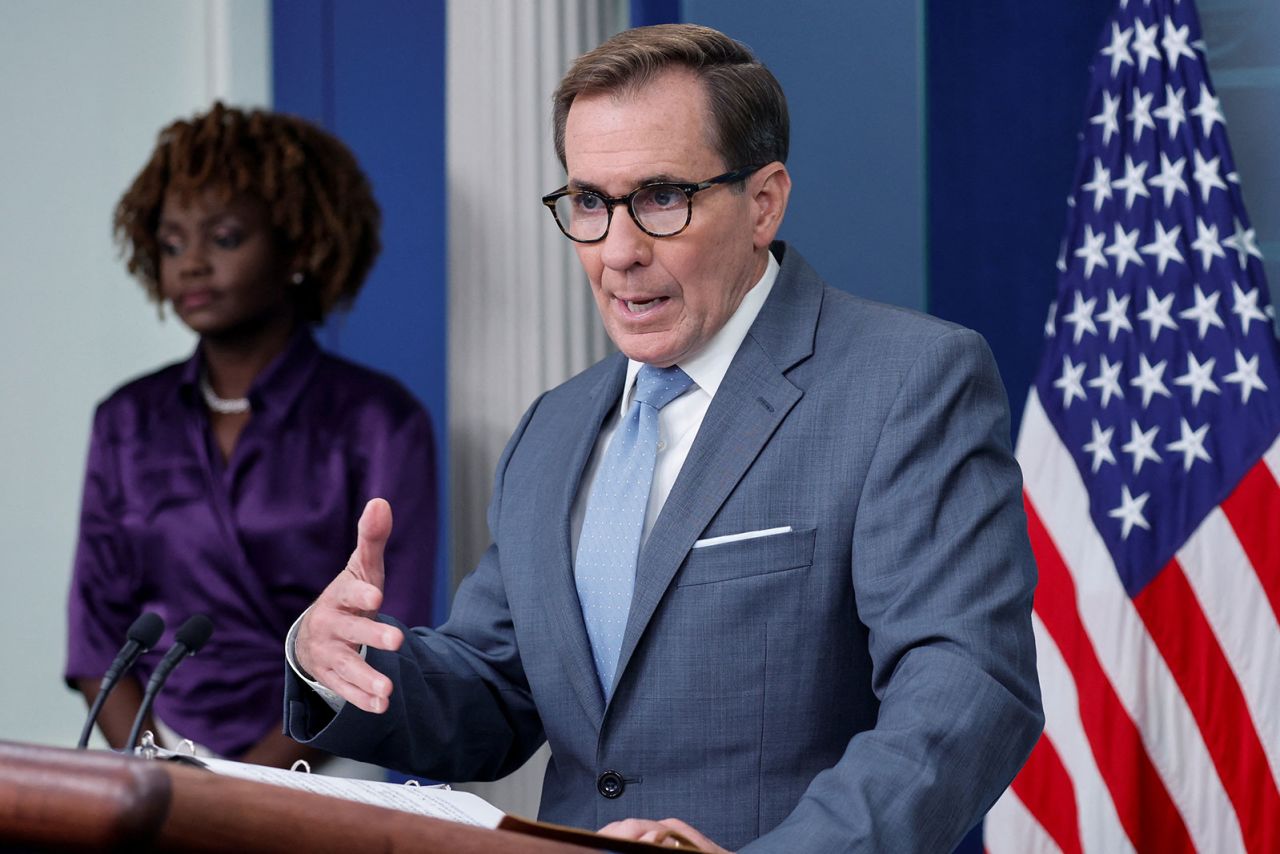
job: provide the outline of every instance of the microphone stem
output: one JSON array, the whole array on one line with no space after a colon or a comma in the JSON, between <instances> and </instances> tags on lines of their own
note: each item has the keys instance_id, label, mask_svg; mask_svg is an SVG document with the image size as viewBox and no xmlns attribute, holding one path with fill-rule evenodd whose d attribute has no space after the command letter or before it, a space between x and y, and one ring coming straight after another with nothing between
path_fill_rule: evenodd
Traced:
<instances>
[{"instance_id":1,"label":"microphone stem","mask_svg":"<svg viewBox=\"0 0 1280 854\"><path fill-rule=\"evenodd\" d=\"M136 746L142 729L153 703L158 690L147 690L144 695L141 705L136 715L128 737L124 746L124 751L127 755L132 752Z\"/></svg>"},{"instance_id":2,"label":"microphone stem","mask_svg":"<svg viewBox=\"0 0 1280 854\"><path fill-rule=\"evenodd\" d=\"M94 725L110 690L108 686L103 686L98 692L93 701L78 742L77 749L85 749L91 734Z\"/></svg>"}]
</instances>

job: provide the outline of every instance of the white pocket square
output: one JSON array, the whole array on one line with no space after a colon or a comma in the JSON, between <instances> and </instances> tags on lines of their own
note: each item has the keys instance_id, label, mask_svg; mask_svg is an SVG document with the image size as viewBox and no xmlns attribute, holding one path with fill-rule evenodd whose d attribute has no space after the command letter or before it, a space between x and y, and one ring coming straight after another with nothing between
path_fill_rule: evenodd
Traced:
<instances>
[{"instance_id":1,"label":"white pocket square","mask_svg":"<svg viewBox=\"0 0 1280 854\"><path fill-rule=\"evenodd\" d=\"M738 541L758 538L792 532L792 527L786 526L757 530L708 538L698 540L693 544L693 548L703 548Z\"/></svg>"}]
</instances>

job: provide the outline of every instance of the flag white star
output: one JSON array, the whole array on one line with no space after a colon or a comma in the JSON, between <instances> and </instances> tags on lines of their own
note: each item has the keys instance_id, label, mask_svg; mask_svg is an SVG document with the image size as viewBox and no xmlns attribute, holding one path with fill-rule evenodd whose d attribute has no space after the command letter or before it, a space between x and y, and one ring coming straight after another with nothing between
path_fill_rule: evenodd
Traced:
<instances>
[{"instance_id":1,"label":"flag white star","mask_svg":"<svg viewBox=\"0 0 1280 854\"><path fill-rule=\"evenodd\" d=\"M1176 244L1181 230L1181 225L1174 226L1171 230L1166 231L1162 222L1156 219L1156 235L1153 241L1140 248L1141 253L1157 256L1157 265L1158 273L1163 275L1167 264L1170 260L1180 263L1186 263Z\"/></svg>"},{"instance_id":2,"label":"flag white star","mask_svg":"<svg viewBox=\"0 0 1280 854\"><path fill-rule=\"evenodd\" d=\"M1082 400L1087 399L1083 386L1081 382L1086 366L1084 362L1077 365L1072 363L1069 356L1063 356L1063 374L1052 384L1063 391L1063 408L1067 410L1076 397Z\"/></svg>"},{"instance_id":3,"label":"flag white star","mask_svg":"<svg viewBox=\"0 0 1280 854\"><path fill-rule=\"evenodd\" d=\"M1109 341L1114 342L1120 329L1132 332L1133 328L1127 317L1127 309L1132 295L1126 293L1123 297L1117 298L1113 290L1108 288L1107 297L1107 309L1097 316L1097 320L1109 324Z\"/></svg>"},{"instance_id":4,"label":"flag white star","mask_svg":"<svg viewBox=\"0 0 1280 854\"><path fill-rule=\"evenodd\" d=\"M1135 165L1130 155L1125 155L1125 172L1124 177L1111 182L1111 187L1117 190L1124 190L1126 195L1125 208L1130 210L1136 196L1150 197L1144 179L1149 163L1144 161L1139 165Z\"/></svg>"},{"instance_id":5,"label":"flag white star","mask_svg":"<svg viewBox=\"0 0 1280 854\"><path fill-rule=\"evenodd\" d=\"M1193 178L1200 186L1203 202L1207 202L1212 189L1216 188L1224 190L1228 189L1219 174L1220 166L1220 155L1207 161L1202 156L1197 148L1193 153L1195 167L1193 173Z\"/></svg>"},{"instance_id":6,"label":"flag white star","mask_svg":"<svg viewBox=\"0 0 1280 854\"><path fill-rule=\"evenodd\" d=\"M1161 42L1166 54L1170 71L1176 71L1179 57L1184 56L1193 61L1196 59L1194 52L1188 47L1189 25L1184 25L1177 28L1173 27L1171 19L1167 16L1164 21L1164 35Z\"/></svg>"},{"instance_id":7,"label":"flag white star","mask_svg":"<svg viewBox=\"0 0 1280 854\"><path fill-rule=\"evenodd\" d=\"M1055 319L1057 308L1056 300L1051 302L1047 318L1044 327L1044 333L1046 338L1051 338L1055 336L1056 332L1055 323Z\"/></svg>"},{"instance_id":8,"label":"flag white star","mask_svg":"<svg viewBox=\"0 0 1280 854\"><path fill-rule=\"evenodd\" d=\"M1184 472L1188 472L1197 459L1206 462L1212 462L1211 457L1204 448L1204 444L1209 428L1208 422L1193 432L1186 418L1181 418L1181 437L1177 440L1166 445L1166 450L1184 454Z\"/></svg>"},{"instance_id":9,"label":"flag white star","mask_svg":"<svg viewBox=\"0 0 1280 854\"><path fill-rule=\"evenodd\" d=\"M1148 286L1147 293L1148 299L1147 308L1138 314L1138 319L1150 323L1150 336L1153 343L1157 338L1160 330L1166 328L1176 331L1178 326L1171 316L1171 310L1174 294L1169 292L1163 299L1158 299L1153 289Z\"/></svg>"},{"instance_id":10,"label":"flag white star","mask_svg":"<svg viewBox=\"0 0 1280 854\"><path fill-rule=\"evenodd\" d=\"M1085 262L1085 279L1090 278L1095 266L1109 267L1103 251L1103 246L1106 241L1105 232L1094 234L1090 225L1086 223L1085 228L1086 233L1082 244L1074 253L1075 257L1083 258Z\"/></svg>"},{"instance_id":11,"label":"flag white star","mask_svg":"<svg viewBox=\"0 0 1280 854\"><path fill-rule=\"evenodd\" d=\"M1217 359L1211 357L1202 364L1196 358L1195 353L1187 352L1188 363L1187 372L1174 380L1175 385L1189 387L1193 406L1198 404L1203 393L1207 391L1220 395L1220 389L1211 377Z\"/></svg>"},{"instance_id":12,"label":"flag white star","mask_svg":"<svg viewBox=\"0 0 1280 854\"><path fill-rule=\"evenodd\" d=\"M1200 253L1203 268L1207 273L1214 257L1225 258L1225 253L1220 244L1217 225L1207 225L1201 217L1197 216L1196 224L1197 232L1196 238L1191 244L1191 249Z\"/></svg>"},{"instance_id":13,"label":"flag white star","mask_svg":"<svg viewBox=\"0 0 1280 854\"><path fill-rule=\"evenodd\" d=\"M1247 260L1250 255L1262 259L1262 254L1256 245L1256 229L1245 229L1238 218L1233 218L1234 224L1234 233L1230 236L1223 239L1221 244L1237 252L1239 265L1242 270L1247 266Z\"/></svg>"},{"instance_id":14,"label":"flag white star","mask_svg":"<svg viewBox=\"0 0 1280 854\"><path fill-rule=\"evenodd\" d=\"M1068 269L1066 261L1067 241L1065 236L1060 243L1060 249L1055 264L1056 269L1060 272L1065 273ZM1069 199L1069 202L1074 201Z\"/></svg>"},{"instance_id":15,"label":"flag white star","mask_svg":"<svg viewBox=\"0 0 1280 854\"><path fill-rule=\"evenodd\" d=\"M1153 23L1148 29L1141 20L1135 20L1135 35L1132 47L1137 56L1137 62L1140 73L1145 73L1146 67L1149 60L1153 59L1160 61L1162 57L1160 52L1155 43L1158 33L1158 25Z\"/></svg>"},{"instance_id":16,"label":"flag white star","mask_svg":"<svg viewBox=\"0 0 1280 854\"><path fill-rule=\"evenodd\" d=\"M1199 284L1194 287L1194 295L1195 303L1194 307L1181 311L1178 316L1185 319L1193 320L1197 323L1199 339L1203 340L1210 326L1218 327L1225 330L1225 326L1218 313L1217 305L1222 292L1213 289L1208 296L1203 293Z\"/></svg>"},{"instance_id":17,"label":"flag white star","mask_svg":"<svg viewBox=\"0 0 1280 854\"><path fill-rule=\"evenodd\" d=\"M1257 308L1257 304L1260 293L1259 289L1252 289L1247 292L1243 291L1237 283L1233 281L1232 285L1234 298L1232 312L1239 317L1243 333L1248 336L1251 320L1257 320L1267 324L1267 316Z\"/></svg>"},{"instance_id":18,"label":"flag white star","mask_svg":"<svg viewBox=\"0 0 1280 854\"><path fill-rule=\"evenodd\" d=\"M1122 31L1116 22L1112 22L1112 32L1110 44L1102 49L1101 54L1111 57L1111 76L1115 78L1121 65L1125 64L1134 65L1129 48L1129 41L1133 34L1132 28L1128 28Z\"/></svg>"},{"instance_id":19,"label":"flag white star","mask_svg":"<svg viewBox=\"0 0 1280 854\"><path fill-rule=\"evenodd\" d=\"M1189 190L1183 175L1186 163L1185 157L1180 158L1175 162L1171 163L1163 150L1160 154L1161 158L1161 173L1148 180L1150 184L1163 190L1165 207L1169 207L1176 192L1180 191L1184 194L1189 194Z\"/></svg>"},{"instance_id":20,"label":"flag white star","mask_svg":"<svg viewBox=\"0 0 1280 854\"><path fill-rule=\"evenodd\" d=\"M1099 372L1096 377L1088 381L1087 385L1091 388L1101 388L1101 407L1105 408L1113 395L1122 399L1124 395L1119 382L1119 375L1123 365L1122 361L1118 360L1115 364L1110 363L1106 355L1101 355L1099 362Z\"/></svg>"},{"instance_id":21,"label":"flag white star","mask_svg":"<svg viewBox=\"0 0 1280 854\"><path fill-rule=\"evenodd\" d=\"M1108 145L1112 133L1119 133L1118 114L1118 109L1120 105L1120 99L1118 95L1113 96L1111 92L1103 91L1104 103L1101 112L1089 119L1091 124L1103 126L1103 144Z\"/></svg>"},{"instance_id":22,"label":"flag white star","mask_svg":"<svg viewBox=\"0 0 1280 854\"><path fill-rule=\"evenodd\" d=\"M1156 127L1150 111L1150 105L1153 98L1153 93L1141 94L1139 87L1133 87L1133 107L1126 117L1131 123L1133 128L1133 139L1135 143L1139 142L1144 129L1149 128L1154 132Z\"/></svg>"},{"instance_id":23,"label":"flag white star","mask_svg":"<svg viewBox=\"0 0 1280 854\"><path fill-rule=\"evenodd\" d=\"M1163 460L1154 449L1155 437L1160 428L1156 426L1145 432L1141 430L1136 420L1131 421L1131 440L1121 447L1122 452L1131 454L1133 459L1133 474L1138 474L1145 461L1149 460L1159 463Z\"/></svg>"},{"instance_id":24,"label":"flag white star","mask_svg":"<svg viewBox=\"0 0 1280 854\"><path fill-rule=\"evenodd\" d=\"M1104 167L1100 159L1094 157L1094 174L1092 180L1082 186L1082 191L1094 193L1094 206L1095 212L1099 211L1104 201L1112 198L1112 184L1110 178L1110 170Z\"/></svg>"},{"instance_id":25,"label":"flag white star","mask_svg":"<svg viewBox=\"0 0 1280 854\"><path fill-rule=\"evenodd\" d=\"M1112 244L1103 251L1116 259L1117 275L1122 277L1127 264L1133 263L1139 266L1146 266L1136 249L1136 246L1140 231L1136 229L1126 233L1118 221L1114 225L1115 232ZM1128 295L1124 299L1128 301Z\"/></svg>"},{"instance_id":26,"label":"flag white star","mask_svg":"<svg viewBox=\"0 0 1280 854\"><path fill-rule=\"evenodd\" d=\"M1122 502L1120 506L1109 511L1108 515L1112 518L1120 519L1122 523L1122 540L1126 540L1133 527L1137 526L1145 530L1150 530L1150 525L1143 514L1143 510L1150 496L1149 492L1142 494L1136 498L1131 495L1127 485L1122 485Z\"/></svg>"},{"instance_id":27,"label":"flag white star","mask_svg":"<svg viewBox=\"0 0 1280 854\"><path fill-rule=\"evenodd\" d=\"M1141 389L1143 396L1142 408L1147 409L1152 397L1156 394L1160 394L1166 397L1172 397L1163 380L1163 374L1167 365L1167 360L1163 360L1154 366L1149 363L1145 354L1140 354L1139 376L1130 380L1130 384Z\"/></svg>"},{"instance_id":28,"label":"flag white star","mask_svg":"<svg viewBox=\"0 0 1280 854\"><path fill-rule=\"evenodd\" d=\"M1225 119L1220 107L1220 99L1212 95L1205 83L1201 81L1200 88L1200 98L1197 106L1190 111L1192 115L1200 118L1202 126L1202 133L1206 138L1210 136L1215 122L1225 125Z\"/></svg>"},{"instance_id":29,"label":"flag white star","mask_svg":"<svg viewBox=\"0 0 1280 854\"><path fill-rule=\"evenodd\" d=\"M1072 324L1074 328L1073 343L1078 344L1082 338L1085 332L1096 335L1097 329L1092 315L1097 302L1096 296L1085 301L1080 291L1074 291L1074 305L1072 311L1063 317L1064 322Z\"/></svg>"},{"instance_id":30,"label":"flag white star","mask_svg":"<svg viewBox=\"0 0 1280 854\"><path fill-rule=\"evenodd\" d=\"M1224 376L1225 381L1239 385L1242 403L1247 403L1253 390L1265 391L1269 390L1259 376L1259 358L1257 354L1246 360L1240 350L1235 350L1235 358L1237 370Z\"/></svg>"},{"instance_id":31,"label":"flag white star","mask_svg":"<svg viewBox=\"0 0 1280 854\"><path fill-rule=\"evenodd\" d=\"M1115 427L1110 427L1103 431L1098 421L1093 418L1092 425L1092 440L1083 446L1084 451L1092 455L1092 472L1096 473L1104 462L1115 465L1117 461L1111 448L1111 441Z\"/></svg>"},{"instance_id":32,"label":"flag white star","mask_svg":"<svg viewBox=\"0 0 1280 854\"><path fill-rule=\"evenodd\" d=\"M1168 126L1168 134L1171 139L1176 139L1180 124L1186 121L1184 104L1185 88L1175 90L1172 85L1166 83L1165 87L1166 93L1165 105L1152 112L1155 117L1166 121Z\"/></svg>"}]
</instances>

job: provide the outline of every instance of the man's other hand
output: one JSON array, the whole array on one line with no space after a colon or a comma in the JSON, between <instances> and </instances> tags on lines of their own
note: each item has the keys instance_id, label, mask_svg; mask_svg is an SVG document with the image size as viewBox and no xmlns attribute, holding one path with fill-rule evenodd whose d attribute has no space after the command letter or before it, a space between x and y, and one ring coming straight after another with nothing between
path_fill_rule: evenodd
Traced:
<instances>
[{"instance_id":1,"label":"man's other hand","mask_svg":"<svg viewBox=\"0 0 1280 854\"><path fill-rule=\"evenodd\" d=\"M611 823L601 828L598 833L604 836L646 842L676 849L693 850L715 854L732 854L709 839L687 823L678 819L669 818L659 821L640 819L628 819Z\"/></svg>"},{"instance_id":2,"label":"man's other hand","mask_svg":"<svg viewBox=\"0 0 1280 854\"><path fill-rule=\"evenodd\" d=\"M383 598L384 574L384 550L392 528L391 508L385 500L376 497L367 503L358 524L357 545L347 565L319 596L299 625L294 651L298 665L316 680L362 710L377 713L386 711L392 688L391 681L365 662L360 653L361 645L391 651L398 649L404 639L401 630L374 620Z\"/></svg>"}]
</instances>

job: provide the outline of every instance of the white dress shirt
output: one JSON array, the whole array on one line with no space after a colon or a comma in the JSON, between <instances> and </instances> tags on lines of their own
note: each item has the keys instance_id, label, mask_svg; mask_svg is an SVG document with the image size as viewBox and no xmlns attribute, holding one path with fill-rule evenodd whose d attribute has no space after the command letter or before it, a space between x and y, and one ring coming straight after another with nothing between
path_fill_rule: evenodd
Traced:
<instances>
[{"instance_id":1,"label":"white dress shirt","mask_svg":"<svg viewBox=\"0 0 1280 854\"><path fill-rule=\"evenodd\" d=\"M701 350L676 364L694 381L694 386L659 411L659 441L654 473L641 538L643 546L678 476L713 398L742 342L771 291L779 269L777 260L769 252L766 270L759 281L746 293L738 307L725 324ZM572 508L571 531L575 555L590 492L606 450L633 401L636 377L643 363L629 359L620 405L603 426L587 466Z\"/></svg>"},{"instance_id":2,"label":"white dress shirt","mask_svg":"<svg viewBox=\"0 0 1280 854\"><path fill-rule=\"evenodd\" d=\"M641 539L642 546L661 511L682 468L713 398L733 359L772 289L780 267L772 253L768 253L767 267L762 276L746 294L731 317L701 350L676 364L694 381L694 387L659 411L659 444ZM571 511L572 541L575 556L589 495L605 452L633 399L636 378L642 363L629 359L620 405L603 426L587 465ZM334 692L306 676L297 664L294 652L296 633L305 612L293 625L286 640L286 657L291 667L336 712L346 702Z\"/></svg>"}]
</instances>

